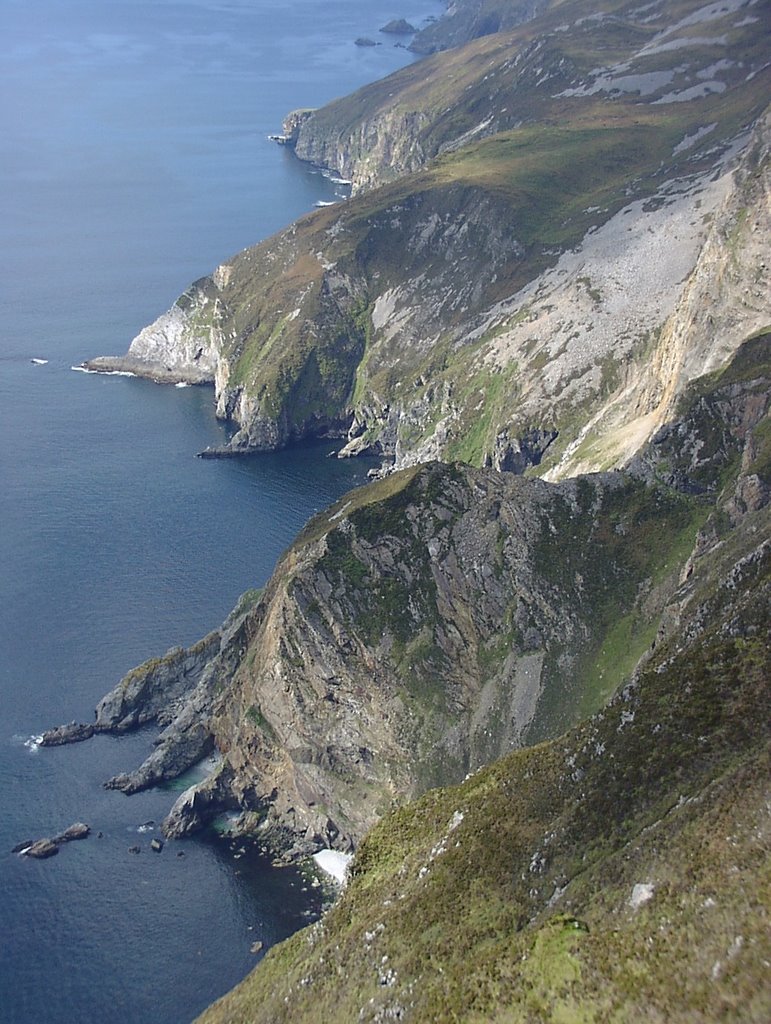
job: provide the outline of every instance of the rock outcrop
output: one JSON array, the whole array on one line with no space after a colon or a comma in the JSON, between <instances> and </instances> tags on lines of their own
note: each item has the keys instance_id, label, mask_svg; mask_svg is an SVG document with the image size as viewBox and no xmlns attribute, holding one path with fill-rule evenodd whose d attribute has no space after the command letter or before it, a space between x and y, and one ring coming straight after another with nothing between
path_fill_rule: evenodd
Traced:
<instances>
[{"instance_id":1,"label":"rock outcrop","mask_svg":"<svg viewBox=\"0 0 771 1024\"><path fill-rule=\"evenodd\" d=\"M77 822L52 838L43 838L36 840L31 840L17 844L12 852L35 859L46 859L57 854L61 846L67 843L87 838L90 834L91 830L89 826L81 822Z\"/></svg>"},{"instance_id":2,"label":"rock outcrop","mask_svg":"<svg viewBox=\"0 0 771 1024\"><path fill-rule=\"evenodd\" d=\"M44 732L40 746L55 746L85 740L97 733L121 734L152 723L164 727L156 740L155 750L137 770L109 779L104 785L129 794L177 777L199 762L214 750L215 742L208 718L213 697L233 671L233 659L242 655L248 641L247 612L257 599L259 591L246 592L221 628L211 633L188 649L173 648L160 658L152 658L128 673L97 705L94 724L73 723Z\"/></svg>"}]
</instances>

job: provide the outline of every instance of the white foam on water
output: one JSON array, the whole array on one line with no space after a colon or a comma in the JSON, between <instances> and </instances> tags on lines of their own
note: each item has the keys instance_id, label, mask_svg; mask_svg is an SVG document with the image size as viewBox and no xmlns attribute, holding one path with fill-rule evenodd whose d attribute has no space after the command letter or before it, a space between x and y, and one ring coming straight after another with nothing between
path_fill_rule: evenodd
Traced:
<instances>
[{"instance_id":1,"label":"white foam on water","mask_svg":"<svg viewBox=\"0 0 771 1024\"><path fill-rule=\"evenodd\" d=\"M38 735L24 736L16 734L12 738L12 742L23 746L31 753L37 753L43 738L42 734Z\"/></svg>"},{"instance_id":2,"label":"white foam on water","mask_svg":"<svg viewBox=\"0 0 771 1024\"><path fill-rule=\"evenodd\" d=\"M30 362L35 365L46 365L50 360L36 357L32 357Z\"/></svg>"},{"instance_id":3,"label":"white foam on water","mask_svg":"<svg viewBox=\"0 0 771 1024\"><path fill-rule=\"evenodd\" d=\"M337 204L335 201L329 201L319 200L314 203L314 206L319 207L326 207Z\"/></svg>"},{"instance_id":4,"label":"white foam on water","mask_svg":"<svg viewBox=\"0 0 771 1024\"><path fill-rule=\"evenodd\" d=\"M97 370L88 368L84 366L71 366L70 369L74 371L88 374L111 375L129 377L137 377L135 373L129 371L111 370Z\"/></svg>"},{"instance_id":5,"label":"white foam on water","mask_svg":"<svg viewBox=\"0 0 771 1024\"><path fill-rule=\"evenodd\" d=\"M177 382L174 386L177 388L185 388L191 386L186 382L185 382L179 381L181 382Z\"/></svg>"}]
</instances>

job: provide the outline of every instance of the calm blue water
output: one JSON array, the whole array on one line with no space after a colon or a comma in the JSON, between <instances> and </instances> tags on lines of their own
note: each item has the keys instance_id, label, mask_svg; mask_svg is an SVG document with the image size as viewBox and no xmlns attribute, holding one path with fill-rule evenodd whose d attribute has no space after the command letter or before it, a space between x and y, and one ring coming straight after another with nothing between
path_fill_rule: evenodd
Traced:
<instances>
[{"instance_id":1,"label":"calm blue water","mask_svg":"<svg viewBox=\"0 0 771 1024\"><path fill-rule=\"evenodd\" d=\"M138 824L163 818L175 795L160 789L129 798L102 789L103 779L137 764L151 747L152 731L50 751L30 751L23 741L53 723L91 717L95 703L131 666L176 644L189 644L221 621L244 589L265 583L279 554L310 514L362 479L367 468L325 459L327 445L243 462L195 460L194 451L223 440L209 390L164 388L132 379L75 374L69 367L93 355L122 353L138 330L164 310L186 286L234 252L268 235L334 192L334 186L264 140L290 108L323 102L401 66L408 54L390 45L362 50L350 42L398 15L417 22L440 9L435 0L410 0L406 8L386 8L374 0L172 2L168 0L0 0L0 769L0 1021L184 1022L237 981L257 959L248 950L257 938L270 945L302 924L317 907L297 874L277 871L205 837L152 854ZM50 862L25 861L8 852L18 841L55 832L80 819L104 834L66 847ZM144 847L139 857L126 852L135 841Z\"/></svg>"}]
</instances>

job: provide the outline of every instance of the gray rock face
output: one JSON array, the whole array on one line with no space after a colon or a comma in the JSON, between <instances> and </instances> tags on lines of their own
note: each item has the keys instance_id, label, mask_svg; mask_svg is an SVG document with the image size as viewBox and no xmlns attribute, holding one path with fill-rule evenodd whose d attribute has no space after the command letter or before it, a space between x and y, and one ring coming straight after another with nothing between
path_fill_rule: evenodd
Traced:
<instances>
[{"instance_id":1,"label":"gray rock face","mask_svg":"<svg viewBox=\"0 0 771 1024\"><path fill-rule=\"evenodd\" d=\"M555 484L494 470L436 463L404 470L347 496L311 522L282 560L262 596L241 604L201 655L181 692L179 674L190 652L172 651L162 667L144 667L123 691L134 693L127 704L115 693L99 706L106 719L121 728L151 706L156 720L166 724L156 750L137 771L110 783L130 792L180 771L212 743L225 755L213 774L181 795L162 827L168 837L190 834L224 810L240 812L240 828L254 832L279 860L306 854L324 845L347 851L392 802L410 798L428 788L454 782L513 748L558 735L578 717L598 709L677 617L677 589L689 576L688 552L695 558L721 540L697 528L721 493L726 520L737 524L765 512L768 488L759 426L769 405L768 336L745 343L723 376L696 389L679 421L661 431L628 471L590 475ZM733 491L725 485L731 472L737 474ZM501 451L512 451L511 440L502 439ZM530 437L530 446L546 443L544 437Z\"/></svg>"},{"instance_id":2,"label":"gray rock face","mask_svg":"<svg viewBox=\"0 0 771 1024\"><path fill-rule=\"evenodd\" d=\"M36 859L46 859L59 853L59 846L52 839L44 838L33 843L30 847L23 851L24 855Z\"/></svg>"},{"instance_id":3,"label":"gray rock face","mask_svg":"<svg viewBox=\"0 0 771 1024\"><path fill-rule=\"evenodd\" d=\"M59 726L44 732L40 742L40 746L58 746L81 742L94 736L95 728L92 724L86 724L73 722L68 724Z\"/></svg>"},{"instance_id":4,"label":"gray rock face","mask_svg":"<svg viewBox=\"0 0 771 1024\"><path fill-rule=\"evenodd\" d=\"M196 685L214 653L218 650L221 638L219 632L213 632L190 649L174 648L160 658L154 658L128 673L97 705L95 727L97 731L124 732L160 718L168 721L176 702L185 697Z\"/></svg>"}]
</instances>

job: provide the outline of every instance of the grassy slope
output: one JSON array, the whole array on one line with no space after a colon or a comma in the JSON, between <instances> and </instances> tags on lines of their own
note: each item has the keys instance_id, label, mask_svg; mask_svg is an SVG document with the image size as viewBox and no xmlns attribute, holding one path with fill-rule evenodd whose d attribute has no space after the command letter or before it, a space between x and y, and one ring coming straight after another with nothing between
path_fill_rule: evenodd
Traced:
<instances>
[{"instance_id":1,"label":"grassy slope","mask_svg":"<svg viewBox=\"0 0 771 1024\"><path fill-rule=\"evenodd\" d=\"M358 851L352 884L323 922L274 949L256 971L201 1018L208 1024L221 1022L402 1019L429 1021L765 1021L771 1009L766 977L769 943L768 719L766 714L771 678L771 516L767 505L730 524L730 501L738 459L727 447L725 395L739 383L759 395L767 391L768 335L746 342L730 366L693 386L683 412L702 440L690 451L692 435L680 428L654 445L648 458L657 475L688 473L691 483L725 491L703 534L707 548L682 583L671 608L679 620L642 669L605 709L557 740L511 754L454 788L438 790L386 817L366 838ZM742 468L771 486L768 417L756 427ZM377 496L395 501L415 478L406 473ZM651 900L635 910L629 902L636 884L653 885ZM309 529L314 536L333 524L320 518Z\"/></svg>"},{"instance_id":2,"label":"grassy slope","mask_svg":"<svg viewBox=\"0 0 771 1024\"><path fill-rule=\"evenodd\" d=\"M768 704L771 669L767 639L771 556L767 550L731 587L712 594L704 631L688 644L664 647L635 683L600 714L557 741L510 755L453 790L438 790L382 821L361 846L348 890L322 923L274 949L254 974L200 1018L206 1022L395 1020L400 1007L417 1021L735 1020L764 1021L771 1009L764 960L769 956L768 929L767 721L757 711ZM636 912L628 902L637 883L654 885L653 898Z\"/></svg>"}]
</instances>

